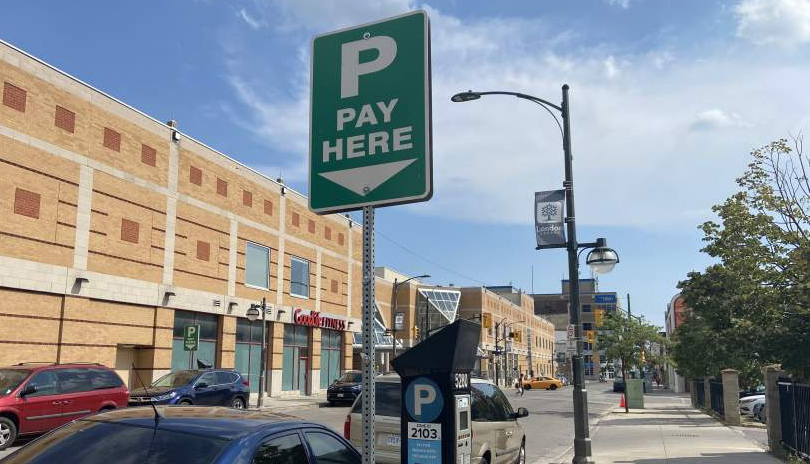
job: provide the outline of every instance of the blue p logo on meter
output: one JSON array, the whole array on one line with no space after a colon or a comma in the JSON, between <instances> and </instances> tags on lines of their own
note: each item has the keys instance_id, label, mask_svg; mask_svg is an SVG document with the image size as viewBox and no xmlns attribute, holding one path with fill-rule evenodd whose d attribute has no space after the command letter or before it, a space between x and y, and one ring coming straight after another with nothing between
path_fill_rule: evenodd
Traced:
<instances>
[{"instance_id":1,"label":"blue p logo on meter","mask_svg":"<svg viewBox=\"0 0 810 464\"><path fill-rule=\"evenodd\" d=\"M407 410L411 417L420 422L430 422L438 418L442 412L444 405L444 401L442 393L437 384L428 378L424 377L420 377L411 382L407 388L405 401Z\"/></svg>"}]
</instances>

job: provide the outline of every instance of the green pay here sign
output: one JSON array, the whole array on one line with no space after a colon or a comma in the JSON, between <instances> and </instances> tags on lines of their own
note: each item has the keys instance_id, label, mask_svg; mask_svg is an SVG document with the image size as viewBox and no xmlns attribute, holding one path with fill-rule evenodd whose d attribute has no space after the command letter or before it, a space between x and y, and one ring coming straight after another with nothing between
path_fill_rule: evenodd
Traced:
<instances>
[{"instance_id":1,"label":"green pay here sign","mask_svg":"<svg viewBox=\"0 0 810 464\"><path fill-rule=\"evenodd\" d=\"M186 325L183 329L183 341L184 351L197 351L199 344L199 339L200 325Z\"/></svg>"},{"instance_id":2,"label":"green pay here sign","mask_svg":"<svg viewBox=\"0 0 810 464\"><path fill-rule=\"evenodd\" d=\"M311 78L309 199L311 211L321 214L353 210L366 206L381 206L430 200L432 193L430 74L430 40L428 15L423 11L416 11L399 16L318 36L313 39Z\"/></svg>"}]
</instances>

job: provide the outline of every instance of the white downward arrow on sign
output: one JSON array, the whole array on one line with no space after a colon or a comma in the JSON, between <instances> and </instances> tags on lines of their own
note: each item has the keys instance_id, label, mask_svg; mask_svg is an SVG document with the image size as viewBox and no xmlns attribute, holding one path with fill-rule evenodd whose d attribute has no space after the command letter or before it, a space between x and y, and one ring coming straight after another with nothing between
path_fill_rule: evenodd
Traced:
<instances>
[{"instance_id":1,"label":"white downward arrow on sign","mask_svg":"<svg viewBox=\"0 0 810 464\"><path fill-rule=\"evenodd\" d=\"M417 160L415 159L406 160L360 167L328 172L320 173L321 176L359 195L364 196L371 192L398 173Z\"/></svg>"}]
</instances>

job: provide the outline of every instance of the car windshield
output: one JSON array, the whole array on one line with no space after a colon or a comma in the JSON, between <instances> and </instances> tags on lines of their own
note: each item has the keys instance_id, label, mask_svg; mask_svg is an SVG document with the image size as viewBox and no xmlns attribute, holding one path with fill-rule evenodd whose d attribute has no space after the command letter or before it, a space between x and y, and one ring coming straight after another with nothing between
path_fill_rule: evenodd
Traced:
<instances>
[{"instance_id":1,"label":"car windshield","mask_svg":"<svg viewBox=\"0 0 810 464\"><path fill-rule=\"evenodd\" d=\"M119 464L171 464L181 462L200 464L211 463L228 444L228 440L160 429L156 431L152 428L128 425L112 422L83 420L74 422L38 439L4 460L4 464L41 464L57 462L61 464L105 464L112 462Z\"/></svg>"},{"instance_id":2,"label":"car windshield","mask_svg":"<svg viewBox=\"0 0 810 464\"><path fill-rule=\"evenodd\" d=\"M355 373L346 373L337 380L340 382L361 382L362 380L361 374Z\"/></svg>"},{"instance_id":3,"label":"car windshield","mask_svg":"<svg viewBox=\"0 0 810 464\"><path fill-rule=\"evenodd\" d=\"M8 395L17 388L28 375L32 371L20 369L0 369L0 396Z\"/></svg>"},{"instance_id":4,"label":"car windshield","mask_svg":"<svg viewBox=\"0 0 810 464\"><path fill-rule=\"evenodd\" d=\"M174 388L186 385L193 379L200 374L200 371L179 371L170 373L156 380L151 386L155 388Z\"/></svg>"}]
</instances>

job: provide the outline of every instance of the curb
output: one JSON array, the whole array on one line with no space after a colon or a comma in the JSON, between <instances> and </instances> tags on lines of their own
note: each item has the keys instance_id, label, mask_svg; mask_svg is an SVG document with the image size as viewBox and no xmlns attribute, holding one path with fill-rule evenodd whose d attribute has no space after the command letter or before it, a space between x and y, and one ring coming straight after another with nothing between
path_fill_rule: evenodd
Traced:
<instances>
[{"instance_id":1,"label":"curb","mask_svg":"<svg viewBox=\"0 0 810 464\"><path fill-rule=\"evenodd\" d=\"M562 464L571 462L571 459L565 459L567 456L572 455L574 445L572 444L563 452L548 462L536 461L531 464L551 464L560 463ZM615 408L613 409L609 409L600 413L593 421L589 429L589 435L593 435L598 428L600 422L607 416L615 412Z\"/></svg>"}]
</instances>

